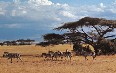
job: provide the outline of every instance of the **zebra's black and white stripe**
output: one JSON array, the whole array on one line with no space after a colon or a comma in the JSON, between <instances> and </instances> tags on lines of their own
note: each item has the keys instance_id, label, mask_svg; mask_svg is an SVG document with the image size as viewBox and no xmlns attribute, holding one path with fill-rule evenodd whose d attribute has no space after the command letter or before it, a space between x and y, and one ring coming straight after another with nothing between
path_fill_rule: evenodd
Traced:
<instances>
[{"instance_id":1,"label":"zebra's black and white stripe","mask_svg":"<svg viewBox=\"0 0 116 73\"><path fill-rule=\"evenodd\" d=\"M11 59L11 64L12 62L12 61L13 58L17 58L17 61L18 59L22 61L20 57L21 57L21 55L17 53L14 53L4 52L3 57L10 59Z\"/></svg>"},{"instance_id":2,"label":"zebra's black and white stripe","mask_svg":"<svg viewBox=\"0 0 116 73\"><path fill-rule=\"evenodd\" d=\"M52 61L54 57L55 59L56 57L56 61L59 56L62 60L63 56L63 53L59 51L56 52L55 51L52 57Z\"/></svg>"}]
</instances>

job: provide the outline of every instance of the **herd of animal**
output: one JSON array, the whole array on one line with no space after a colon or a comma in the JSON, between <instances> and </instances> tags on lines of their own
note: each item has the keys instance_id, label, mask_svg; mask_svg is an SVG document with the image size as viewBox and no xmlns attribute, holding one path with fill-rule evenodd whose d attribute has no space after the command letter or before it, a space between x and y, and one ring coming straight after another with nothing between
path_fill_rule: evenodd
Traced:
<instances>
[{"instance_id":1,"label":"herd of animal","mask_svg":"<svg viewBox=\"0 0 116 73\"><path fill-rule=\"evenodd\" d=\"M65 57L66 57L70 59L70 61L72 56L71 52L67 51L65 52L55 51L57 52L49 51L47 52L49 53L42 53L40 57L44 57L45 59L49 59L47 58L54 60L55 57L55 61L56 59L57 61L60 56L62 60L64 56ZM14 53L4 52L3 54L3 58L7 58L9 60L10 59L11 64L14 57L15 59L16 57L18 63L18 60L22 61L21 56L19 53Z\"/></svg>"},{"instance_id":2,"label":"herd of animal","mask_svg":"<svg viewBox=\"0 0 116 73\"><path fill-rule=\"evenodd\" d=\"M71 52L67 50L63 52L59 51L54 51L56 52L52 51L48 51L47 53L43 53L39 56L44 58L44 60L49 60L47 59L54 61L55 59L55 61L59 60L59 57L62 61L63 58L66 58L70 60L71 61L72 56L72 52ZM16 58L18 63L19 59L22 63L21 55L18 53L14 53L4 52L3 54L3 58L7 58L9 61L9 58L11 63L13 62L11 61L15 58ZM86 58L89 54L87 52L83 51L82 53L85 58L85 60L89 60ZM95 58L94 56L93 60Z\"/></svg>"},{"instance_id":3,"label":"herd of animal","mask_svg":"<svg viewBox=\"0 0 116 73\"><path fill-rule=\"evenodd\" d=\"M44 57L44 59L59 60L57 59L59 58L63 59L65 57L70 59L70 62L72 57L72 52L70 52L67 48L66 51L63 52L59 51L54 51L56 52L52 51L48 51L47 53L43 53L42 52L41 57ZM87 58L88 55L91 55L93 58L93 60L96 56L95 50L93 46L89 44L82 44L81 47L82 45L81 50L81 56L82 54L85 58L85 60L89 60ZM15 58L18 60L16 61L21 60L22 61L21 57L20 59L21 55L18 53L14 53L4 52L3 55L3 57L11 60L11 64L12 63L12 59ZM88 50L89 48L89 52Z\"/></svg>"},{"instance_id":4,"label":"herd of animal","mask_svg":"<svg viewBox=\"0 0 116 73\"><path fill-rule=\"evenodd\" d=\"M43 53L42 52L41 57L48 58L52 60L54 60L55 57L55 60L58 60L59 56L62 60L64 56L65 57L66 57L70 59L70 61L72 56L71 51L70 53L67 49L65 52L58 51L54 52L52 51L48 51L48 53Z\"/></svg>"}]
</instances>

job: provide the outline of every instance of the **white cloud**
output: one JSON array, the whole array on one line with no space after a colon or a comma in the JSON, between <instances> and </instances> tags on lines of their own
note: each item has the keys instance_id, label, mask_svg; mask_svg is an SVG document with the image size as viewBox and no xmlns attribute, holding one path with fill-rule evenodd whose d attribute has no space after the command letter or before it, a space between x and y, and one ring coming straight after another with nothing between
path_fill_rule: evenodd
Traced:
<instances>
[{"instance_id":1,"label":"white cloud","mask_svg":"<svg viewBox=\"0 0 116 73\"><path fill-rule=\"evenodd\" d=\"M22 13L25 14L28 12L24 10L23 9Z\"/></svg>"},{"instance_id":2,"label":"white cloud","mask_svg":"<svg viewBox=\"0 0 116 73\"><path fill-rule=\"evenodd\" d=\"M4 15L5 14L4 11L0 11L0 15Z\"/></svg>"},{"instance_id":3,"label":"white cloud","mask_svg":"<svg viewBox=\"0 0 116 73\"><path fill-rule=\"evenodd\" d=\"M14 3L20 3L20 0L13 0Z\"/></svg>"},{"instance_id":4,"label":"white cloud","mask_svg":"<svg viewBox=\"0 0 116 73\"><path fill-rule=\"evenodd\" d=\"M115 5L116 5L116 0L113 0L112 4Z\"/></svg>"},{"instance_id":5,"label":"white cloud","mask_svg":"<svg viewBox=\"0 0 116 73\"><path fill-rule=\"evenodd\" d=\"M98 5L99 6L95 5L90 5L92 6L87 5L85 6L81 6L79 7L79 11L84 12L90 12L88 13L95 12L95 13L98 12L96 13L103 12L104 11L104 7L103 9L102 7Z\"/></svg>"},{"instance_id":6,"label":"white cloud","mask_svg":"<svg viewBox=\"0 0 116 73\"><path fill-rule=\"evenodd\" d=\"M70 9L74 9L72 8L67 4L63 4L57 3L56 4L48 0L30 0L23 2L19 0L14 0L12 4L12 2L6 3L6 7L5 5L0 7L3 7L6 11L6 13L5 13L7 17L12 17L10 18L14 17L16 18L15 21L16 22L18 21L19 23L19 21L23 23L25 21L22 19L25 19L27 23L31 21L35 23L36 22L43 22L43 20L50 21L52 22L50 23L57 21L55 22L59 21L63 21L66 17L66 19L74 19L77 17L72 13L74 12ZM20 21L19 19L20 17ZM2 12L1 13L2 15Z\"/></svg>"},{"instance_id":7,"label":"white cloud","mask_svg":"<svg viewBox=\"0 0 116 73\"><path fill-rule=\"evenodd\" d=\"M61 18L57 17L54 17L56 18L52 18L57 21L61 21Z\"/></svg>"},{"instance_id":8,"label":"white cloud","mask_svg":"<svg viewBox=\"0 0 116 73\"><path fill-rule=\"evenodd\" d=\"M0 25L0 28L20 28L21 27L20 24L3 24L5 25Z\"/></svg>"},{"instance_id":9,"label":"white cloud","mask_svg":"<svg viewBox=\"0 0 116 73\"><path fill-rule=\"evenodd\" d=\"M103 8L107 7L102 3L100 3L100 7Z\"/></svg>"},{"instance_id":10,"label":"white cloud","mask_svg":"<svg viewBox=\"0 0 116 73\"><path fill-rule=\"evenodd\" d=\"M5 13L5 9L4 11L1 7L0 10L0 15L4 15Z\"/></svg>"},{"instance_id":11,"label":"white cloud","mask_svg":"<svg viewBox=\"0 0 116 73\"><path fill-rule=\"evenodd\" d=\"M58 3L54 4L54 3L48 0L29 0L25 2L21 2L20 0L13 0L13 3L11 2L8 3L4 2L1 4L7 3L4 5L0 7L4 8L6 10L6 14L10 16L10 15L13 16L24 16L25 14L26 17L30 17L31 20L31 17L35 19L39 19L42 18L40 19L48 18L52 17L50 18L59 18L55 20L60 20L61 19L58 14L59 14L60 11L65 11L63 10L67 11L68 15L71 17L72 15L72 17L75 15L71 14L71 10L69 9L71 9L69 5L67 4L62 4ZM0 11L1 13L2 15L2 11ZM31 16L32 15L34 16Z\"/></svg>"},{"instance_id":12,"label":"white cloud","mask_svg":"<svg viewBox=\"0 0 116 73\"><path fill-rule=\"evenodd\" d=\"M16 16L16 10L12 10L12 11L11 15L14 16Z\"/></svg>"},{"instance_id":13,"label":"white cloud","mask_svg":"<svg viewBox=\"0 0 116 73\"><path fill-rule=\"evenodd\" d=\"M54 3L49 0L28 0L23 2L23 1L18 0L14 0L12 4L12 2L0 2L0 15L5 15L0 18L4 18L3 21L6 19L7 23L4 24L6 24L12 21L12 24L20 23L21 25L21 23L26 25L26 24L33 26L33 25L29 23L33 23L35 24L39 27L41 22L43 25L44 26L48 25L46 24L53 25L52 23L57 23L55 24L62 22L60 23L64 22L77 20L86 16L98 17L115 18L116 16L116 15L113 14L116 14L116 7L112 6L107 6L103 3L101 3L97 5L89 5L74 7L69 6L71 5L66 4ZM113 16L115 17L110 17L110 15Z\"/></svg>"},{"instance_id":14,"label":"white cloud","mask_svg":"<svg viewBox=\"0 0 116 73\"><path fill-rule=\"evenodd\" d=\"M116 14L116 9L110 9L111 12L115 14Z\"/></svg>"},{"instance_id":15,"label":"white cloud","mask_svg":"<svg viewBox=\"0 0 116 73\"><path fill-rule=\"evenodd\" d=\"M20 28L20 25L18 24L7 24L6 26L9 28Z\"/></svg>"},{"instance_id":16,"label":"white cloud","mask_svg":"<svg viewBox=\"0 0 116 73\"><path fill-rule=\"evenodd\" d=\"M73 18L73 19L78 18L76 16L67 11L62 11L59 13L66 17Z\"/></svg>"},{"instance_id":17,"label":"white cloud","mask_svg":"<svg viewBox=\"0 0 116 73\"><path fill-rule=\"evenodd\" d=\"M9 1L10 2L0 1L0 26L1 30L5 28L6 28L5 30L6 32L6 29L11 29L18 28L18 31L17 30L14 32L18 33L17 32L21 31L23 32L25 29L25 33L21 33L22 34L24 34L20 36L31 34L31 35L34 34L42 33L38 35L42 35L44 33L51 32L50 30L59 26L63 24L60 23L65 22L75 21L82 18L86 16L96 17L100 17L110 19L116 19L116 0L113 0L113 3L109 5L105 4L106 3L102 3L95 5L84 5L73 7L68 4L53 3L52 1L48 0L13 0L13 2ZM28 29L30 30L27 30ZM36 30L38 31L35 31ZM26 37L27 39L27 36Z\"/></svg>"},{"instance_id":18,"label":"white cloud","mask_svg":"<svg viewBox=\"0 0 116 73\"><path fill-rule=\"evenodd\" d=\"M29 0L28 3L35 4L36 6L43 5L50 5L54 4L50 1L46 0Z\"/></svg>"}]
</instances>

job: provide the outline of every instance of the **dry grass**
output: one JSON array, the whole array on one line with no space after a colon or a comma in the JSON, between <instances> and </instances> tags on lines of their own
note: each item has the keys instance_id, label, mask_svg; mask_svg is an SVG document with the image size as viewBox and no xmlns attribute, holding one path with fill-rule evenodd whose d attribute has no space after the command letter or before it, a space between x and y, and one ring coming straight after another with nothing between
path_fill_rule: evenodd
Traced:
<instances>
[{"instance_id":1,"label":"dry grass","mask_svg":"<svg viewBox=\"0 0 116 73\"><path fill-rule=\"evenodd\" d=\"M65 44L67 45L59 45L53 46L43 47L32 45L18 46L0 46L0 55L3 54L4 51L12 52L16 52L22 54L26 55L24 54L29 55L32 54L30 55L40 54L44 52L48 52L48 50L57 51L57 50L64 51L67 49L72 50L72 45Z\"/></svg>"},{"instance_id":2,"label":"dry grass","mask_svg":"<svg viewBox=\"0 0 116 73\"><path fill-rule=\"evenodd\" d=\"M73 57L71 61L70 61L67 59L65 59L57 61L45 60L44 62L44 59L40 57L30 56L24 56L22 57L23 61L24 62L15 62L18 60L14 59L13 58L13 63L11 63L5 58L0 58L0 73L116 73L116 55L112 55L114 56L99 56L95 59L97 60L92 60L92 58L90 57L87 58L90 60L86 61L85 62L84 57L81 56L77 57ZM13 46L7 47L9 46L4 46L0 47L0 55L1 57L4 51L12 52L16 52L20 53L24 55L34 55L41 54L43 52L47 52L49 50L57 51L58 50L64 51L68 48L70 50L72 50L72 46L68 45L60 45L52 47L50 46L45 48L38 46L34 47L36 46Z\"/></svg>"}]
</instances>

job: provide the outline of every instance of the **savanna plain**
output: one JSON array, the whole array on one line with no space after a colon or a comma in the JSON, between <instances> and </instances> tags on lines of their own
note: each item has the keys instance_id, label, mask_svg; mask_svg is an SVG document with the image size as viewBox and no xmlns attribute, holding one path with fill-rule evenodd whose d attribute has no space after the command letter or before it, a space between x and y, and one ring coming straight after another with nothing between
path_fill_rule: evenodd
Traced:
<instances>
[{"instance_id":1,"label":"savanna plain","mask_svg":"<svg viewBox=\"0 0 116 73\"><path fill-rule=\"evenodd\" d=\"M55 51L65 51L67 49L71 51L72 49L72 45L66 44L64 45L60 45L44 47L37 46L33 45L17 46L0 46L0 73L116 73L116 55L105 56L101 55L103 56L97 56L95 61L94 59L93 61L92 57L90 57L89 55L88 60L85 60L83 56L73 56L71 60L70 62L70 60L66 58L60 59L60 57L57 61L53 61L49 59L45 59L42 57L40 57L41 53L46 53L50 50ZM14 53L18 53L22 55L21 57L22 61L23 62L19 61L17 63L17 59L13 59L13 63L10 63L10 60L6 59L8 58L3 58L2 56L5 51Z\"/></svg>"}]
</instances>

